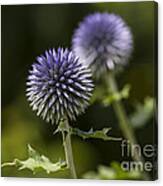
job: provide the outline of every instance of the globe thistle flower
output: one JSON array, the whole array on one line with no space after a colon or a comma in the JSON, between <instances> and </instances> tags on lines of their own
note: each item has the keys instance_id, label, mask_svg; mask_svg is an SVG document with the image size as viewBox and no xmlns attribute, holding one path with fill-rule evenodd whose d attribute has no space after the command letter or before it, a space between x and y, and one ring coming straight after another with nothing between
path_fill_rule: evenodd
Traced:
<instances>
[{"instance_id":1,"label":"globe thistle flower","mask_svg":"<svg viewBox=\"0 0 163 186\"><path fill-rule=\"evenodd\" d=\"M91 73L89 69L81 63L80 63L78 59L72 52L67 49L60 48L56 51L55 49L51 49L45 52L45 55L41 55L40 57L37 57L37 61L32 66L32 70L30 70L30 75L28 76L27 87L27 96L30 103L34 111L37 111L37 115L41 116L44 119L48 122L54 123L54 122L58 123L61 119L68 118L75 121L76 116L82 113L88 105L91 95L93 88L93 84L91 78Z\"/></svg>"},{"instance_id":2,"label":"globe thistle flower","mask_svg":"<svg viewBox=\"0 0 163 186\"><path fill-rule=\"evenodd\" d=\"M133 42L132 35L130 29L123 20L120 16L114 14L104 13L95 13L90 15L89 15L80 23L78 28L75 30L72 41L72 48L76 55L78 55L83 62L91 66L92 70L97 77L106 71L115 69L115 65L125 65L129 58L132 51L133 46Z\"/></svg>"}]
</instances>

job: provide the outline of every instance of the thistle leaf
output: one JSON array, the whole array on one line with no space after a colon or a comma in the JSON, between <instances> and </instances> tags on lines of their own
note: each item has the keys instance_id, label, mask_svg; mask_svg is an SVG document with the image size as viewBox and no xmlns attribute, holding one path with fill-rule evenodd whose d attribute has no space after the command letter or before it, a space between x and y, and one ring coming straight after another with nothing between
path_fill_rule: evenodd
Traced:
<instances>
[{"instance_id":1,"label":"thistle leaf","mask_svg":"<svg viewBox=\"0 0 163 186\"><path fill-rule=\"evenodd\" d=\"M27 159L23 161L18 159L16 159L12 162L7 162L2 164L2 167L11 166L12 166L18 167L19 170L25 169L29 169L30 170L34 173L37 171L35 170L41 169L45 170L47 173L48 174L52 172L57 172L57 171L66 169L66 162L64 161L59 161L55 163L52 163L46 156L42 155L41 155L37 152L29 145L28 146L28 157Z\"/></svg>"},{"instance_id":2,"label":"thistle leaf","mask_svg":"<svg viewBox=\"0 0 163 186\"><path fill-rule=\"evenodd\" d=\"M101 165L98 166L97 171L98 172L90 171L88 172L83 175L83 178L86 179L93 179L110 180L127 180L125 179L132 180L138 180L142 179L142 173L136 170L124 171L121 167L120 163L116 162L112 162L110 167Z\"/></svg>"},{"instance_id":3,"label":"thistle leaf","mask_svg":"<svg viewBox=\"0 0 163 186\"><path fill-rule=\"evenodd\" d=\"M72 128L72 134L77 135L84 139L90 138L101 139L105 141L112 140L116 141L120 141L122 139L120 138L119 138L108 136L108 132L112 129L110 128L104 128L101 130L92 131L94 130L92 128L87 132L81 130L77 128Z\"/></svg>"},{"instance_id":4,"label":"thistle leaf","mask_svg":"<svg viewBox=\"0 0 163 186\"><path fill-rule=\"evenodd\" d=\"M130 91L131 87L129 84L126 84L119 92L113 93L115 94L110 93L110 90L105 88L104 87L104 86L99 85L99 86L95 88L94 93L91 99L91 102L92 104L97 101L101 102L104 106L108 106L112 104L112 102L121 100L122 99L127 99L129 96Z\"/></svg>"},{"instance_id":5,"label":"thistle leaf","mask_svg":"<svg viewBox=\"0 0 163 186\"><path fill-rule=\"evenodd\" d=\"M103 128L102 130L98 130L94 131L92 127L89 131L83 131L77 128L74 128L69 126L69 129L66 128L68 127L66 127L64 122L62 121L61 121L56 130L55 130L53 134L55 134L59 132L68 132L72 134L72 135L76 135L84 139L91 138L101 139L105 141L111 140L118 141L122 140L122 138L120 138L112 137L108 135L109 131L111 131L111 128Z\"/></svg>"},{"instance_id":6,"label":"thistle leaf","mask_svg":"<svg viewBox=\"0 0 163 186\"><path fill-rule=\"evenodd\" d=\"M113 94L108 94L107 97L106 95L102 101L104 105L104 106L108 106L111 105L112 102L121 100L122 99L127 99L129 96L130 88L131 88L129 84L126 84L121 91L117 92Z\"/></svg>"},{"instance_id":7,"label":"thistle leaf","mask_svg":"<svg viewBox=\"0 0 163 186\"><path fill-rule=\"evenodd\" d=\"M154 98L150 97L146 97L148 98L145 98L143 105L142 103L137 103L136 106L136 111L132 114L131 114L129 118L131 123L134 128L138 128L144 126L149 120L150 119L151 119L154 112L154 106L155 102Z\"/></svg>"}]
</instances>

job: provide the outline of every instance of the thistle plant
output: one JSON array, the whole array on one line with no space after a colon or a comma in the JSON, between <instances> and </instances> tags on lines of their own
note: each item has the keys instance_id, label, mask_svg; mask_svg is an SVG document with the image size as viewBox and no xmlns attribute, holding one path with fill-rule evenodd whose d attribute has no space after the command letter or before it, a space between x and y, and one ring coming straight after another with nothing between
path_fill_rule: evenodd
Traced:
<instances>
[{"instance_id":1,"label":"thistle plant","mask_svg":"<svg viewBox=\"0 0 163 186\"><path fill-rule=\"evenodd\" d=\"M37 62L32 65L32 70L30 70L30 75L28 76L27 89L27 96L31 106L32 106L32 109L37 111L37 115L39 115L48 122L51 122L52 124L57 123L64 122L67 134L63 130L62 132L65 150L66 159L71 172L72 177L76 179L76 173L74 163L72 150L71 143L71 136L70 138L68 119L75 120L77 115L83 113L85 109L88 105L92 92L94 86L91 77L91 71L79 62L78 58L70 51L68 49L58 48L58 50L52 49L45 52L45 55L41 55L40 57L37 57Z\"/></svg>"},{"instance_id":2,"label":"thistle plant","mask_svg":"<svg viewBox=\"0 0 163 186\"><path fill-rule=\"evenodd\" d=\"M69 125L69 121L75 120L78 115L82 114L89 105L89 101L91 97L94 86L92 79L91 71L87 65L82 63L79 59L73 52L67 49L59 48L57 50L53 49L48 50L42 55L36 58L36 62L34 62L28 76L26 85L27 83L26 95L31 107L35 113L48 123L54 124L58 127L53 133L61 132L62 136L65 155L66 161L61 161L53 163L46 157L38 153L28 144L28 152L29 158L23 161L16 159L12 162L8 162L3 164L2 166L18 166L20 170L26 168L32 170L33 172L37 169L40 168L44 169L47 173L54 172L68 168L70 171L70 178L77 178L71 142L71 135L77 135L84 139L91 138L95 138L105 140L121 140L121 138L116 138L108 136L108 132L110 131L110 128L104 128L101 130L94 131L92 128L87 132L81 130L77 128L74 128Z\"/></svg>"},{"instance_id":3,"label":"thistle plant","mask_svg":"<svg viewBox=\"0 0 163 186\"><path fill-rule=\"evenodd\" d=\"M130 141L131 145L138 144L135 135L134 131L130 122L127 116L123 105L120 98L113 95L119 95L118 86L114 74L116 70L119 66L125 66L128 62L129 58L131 55L133 48L133 37L130 29L125 22L120 16L114 14L104 13L95 13L87 16L84 19L79 25L79 26L75 31L72 40L72 48L75 54L79 56L81 61L91 67L94 77L98 79L103 78L107 84L107 89L109 89L110 95L114 98L112 103L113 107L118 119L120 127L125 137ZM136 150L135 150L133 158L137 161L144 161L142 157L138 154ZM145 180L149 177L144 173Z\"/></svg>"}]
</instances>

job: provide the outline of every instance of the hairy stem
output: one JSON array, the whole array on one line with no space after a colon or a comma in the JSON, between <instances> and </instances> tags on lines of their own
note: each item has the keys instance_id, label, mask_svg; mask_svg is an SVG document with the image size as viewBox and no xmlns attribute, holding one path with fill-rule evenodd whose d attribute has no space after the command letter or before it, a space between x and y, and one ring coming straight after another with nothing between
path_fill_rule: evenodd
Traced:
<instances>
[{"instance_id":1,"label":"hairy stem","mask_svg":"<svg viewBox=\"0 0 163 186\"><path fill-rule=\"evenodd\" d=\"M118 119L120 127L126 139L129 140L131 146L138 143L136 139L134 131L131 125L130 121L129 121L124 108L122 103L119 99L118 101L115 101L111 104L113 104L113 107ZM111 93L113 94L118 92L118 87L114 76L113 73L110 73L109 76L108 80L107 78L109 88ZM142 157L136 149L137 148L134 148L133 159L136 161L141 161L143 163L144 161L143 157ZM149 177L147 173L145 171L143 175L145 180L149 180Z\"/></svg>"},{"instance_id":2,"label":"hairy stem","mask_svg":"<svg viewBox=\"0 0 163 186\"><path fill-rule=\"evenodd\" d=\"M66 128L63 132L62 130L63 143L65 154L67 164L71 174L72 178L76 179L77 178L74 162L72 148L71 141L71 137L69 125L67 118L64 122L65 122L65 126Z\"/></svg>"}]
</instances>

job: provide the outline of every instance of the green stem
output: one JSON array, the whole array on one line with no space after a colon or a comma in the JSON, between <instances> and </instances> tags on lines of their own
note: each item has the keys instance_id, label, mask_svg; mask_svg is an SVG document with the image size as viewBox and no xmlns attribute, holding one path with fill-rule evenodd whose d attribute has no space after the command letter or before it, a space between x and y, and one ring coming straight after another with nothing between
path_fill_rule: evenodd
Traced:
<instances>
[{"instance_id":1,"label":"green stem","mask_svg":"<svg viewBox=\"0 0 163 186\"><path fill-rule=\"evenodd\" d=\"M136 139L134 131L126 114L125 110L121 101L119 100L117 101L115 101L111 104L113 104L113 107L118 119L120 127L124 135L129 141L131 146L135 144L138 144ZM114 76L113 73L110 73L109 76L108 80L107 78L109 88L111 93L114 94L118 92L118 87ZM134 154L133 158L135 161L139 161L144 162L144 161L143 157L139 155L139 154L135 147L134 150ZM149 180L149 176L144 171L144 178L145 180Z\"/></svg>"},{"instance_id":2,"label":"green stem","mask_svg":"<svg viewBox=\"0 0 163 186\"><path fill-rule=\"evenodd\" d=\"M68 121L67 119L64 121L66 129L62 131L63 143L65 153L66 159L67 164L71 174L72 178L76 179L77 178L74 162L72 149L71 140L71 135Z\"/></svg>"}]
</instances>

